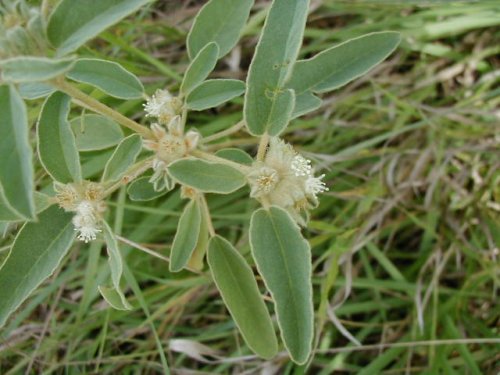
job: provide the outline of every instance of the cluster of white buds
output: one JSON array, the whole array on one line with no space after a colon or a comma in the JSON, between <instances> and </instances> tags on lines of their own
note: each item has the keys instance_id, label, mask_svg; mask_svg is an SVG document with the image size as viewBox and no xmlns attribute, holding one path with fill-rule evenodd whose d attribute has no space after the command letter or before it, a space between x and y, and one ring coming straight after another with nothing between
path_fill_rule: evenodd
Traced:
<instances>
[{"instance_id":1,"label":"cluster of white buds","mask_svg":"<svg viewBox=\"0 0 500 375\"><path fill-rule=\"evenodd\" d=\"M143 144L145 148L155 153L155 158L152 165L154 173L150 180L156 191L170 190L174 187L174 183L169 176L167 167L173 162L186 156L197 147L198 142L200 138L200 134L195 131L189 131L184 133L183 125L180 116L176 116L171 119L166 128L156 123L151 126L154 139L150 140L145 140Z\"/></svg>"},{"instance_id":2,"label":"cluster of white buds","mask_svg":"<svg viewBox=\"0 0 500 375\"><path fill-rule=\"evenodd\" d=\"M324 174L318 177L314 177L314 170L310 161L299 154L288 144L278 138L272 137L270 143L269 148L263 161L254 163L252 170L247 176L251 189L251 197L286 209L299 224L306 225L308 210L318 205L318 194L329 190L322 180L325 176Z\"/></svg>"},{"instance_id":3,"label":"cluster of white buds","mask_svg":"<svg viewBox=\"0 0 500 375\"><path fill-rule=\"evenodd\" d=\"M54 187L56 192L56 199L59 205L68 212L76 213L72 220L75 229L78 233L77 238L86 243L97 238L97 234L101 232L100 225L102 218L102 214L106 208L103 198L103 189L101 185L93 182L84 181L80 184L68 184L54 183Z\"/></svg>"},{"instance_id":4,"label":"cluster of white buds","mask_svg":"<svg viewBox=\"0 0 500 375\"><path fill-rule=\"evenodd\" d=\"M169 124L173 118L179 114L181 110L182 106L182 102L177 98L171 95L169 91L165 89L158 89L153 96L149 98L147 102L144 105L144 109L147 117L153 117L157 118L159 123L165 125Z\"/></svg>"}]
</instances>

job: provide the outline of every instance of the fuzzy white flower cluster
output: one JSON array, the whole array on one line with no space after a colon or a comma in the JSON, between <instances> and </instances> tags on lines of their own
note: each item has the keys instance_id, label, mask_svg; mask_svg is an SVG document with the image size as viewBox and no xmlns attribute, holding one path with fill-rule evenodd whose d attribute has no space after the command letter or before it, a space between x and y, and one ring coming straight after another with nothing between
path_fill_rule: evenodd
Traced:
<instances>
[{"instance_id":1,"label":"fuzzy white flower cluster","mask_svg":"<svg viewBox=\"0 0 500 375\"><path fill-rule=\"evenodd\" d=\"M153 140L146 140L142 143L146 149L155 152L155 158L152 165L154 173L150 180L156 191L161 191L165 189L170 190L174 187L174 183L168 174L167 167L174 161L187 156L189 152L195 149L200 138L200 134L195 131L190 131L184 133L180 116L175 116L169 122L166 129L160 125L155 123L151 127L154 138Z\"/></svg>"},{"instance_id":2,"label":"fuzzy white flower cluster","mask_svg":"<svg viewBox=\"0 0 500 375\"><path fill-rule=\"evenodd\" d=\"M65 184L55 183L54 185L56 192L56 198L60 206L68 212L74 212L75 214L72 220L78 239L87 243L97 238L97 234L101 232L100 225L102 218L102 214L105 210L105 204L102 200L103 196L103 192L102 188L99 184L87 181L84 181L80 184Z\"/></svg>"},{"instance_id":3,"label":"fuzzy white flower cluster","mask_svg":"<svg viewBox=\"0 0 500 375\"><path fill-rule=\"evenodd\" d=\"M173 118L179 114L182 104L179 99L171 95L169 91L165 89L158 89L153 96L149 98L147 102L143 105L146 112L146 117L153 117L157 118L159 123L167 125Z\"/></svg>"},{"instance_id":4,"label":"fuzzy white flower cluster","mask_svg":"<svg viewBox=\"0 0 500 375\"><path fill-rule=\"evenodd\" d=\"M277 138L271 138L269 148L263 161L254 163L252 170L247 176L251 189L251 197L286 209L299 224L305 225L307 221L308 210L318 205L318 194L329 191L322 179L326 176L324 174L317 177L314 176L314 170L310 161L293 150L292 146Z\"/></svg>"}]
</instances>

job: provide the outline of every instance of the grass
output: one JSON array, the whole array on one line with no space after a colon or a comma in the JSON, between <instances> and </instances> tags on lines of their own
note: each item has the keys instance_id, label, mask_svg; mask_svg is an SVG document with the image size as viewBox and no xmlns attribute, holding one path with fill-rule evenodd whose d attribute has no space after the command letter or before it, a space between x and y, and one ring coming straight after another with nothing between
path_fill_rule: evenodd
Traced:
<instances>
[{"instance_id":1,"label":"grass","mask_svg":"<svg viewBox=\"0 0 500 375\"><path fill-rule=\"evenodd\" d=\"M203 274L170 274L166 263L125 244L127 295L135 310L129 312L111 311L97 293L97 286L109 273L102 244L76 245L59 271L30 297L0 333L0 373L5 375L27 373L54 374L158 374L167 372L167 362L172 373L187 374L246 373L313 374L494 374L499 371L498 306L500 232L499 227L499 63L500 7L493 2L409 1L323 1L314 1L302 55L309 56L333 44L368 32L391 29L403 32L404 40L397 52L368 75L326 97L321 109L291 124L284 137L316 161L326 174L330 191L322 197L320 206L313 214L307 236L312 246L317 337L317 349L308 369L294 365L284 354L267 363L254 357L242 341L210 278ZM201 1L177 2L158 1L152 9L145 10L109 30L81 51L85 55L113 59L140 76L151 94L158 86L178 87L180 75L186 66L185 35ZM128 240L167 256L183 204L177 191L147 204L132 203L121 190L110 204L114 229ZM253 204L244 199L246 192L208 197L216 230L228 237L248 259L247 228ZM244 78L261 25L265 1L258 1L239 51L230 57L233 64L219 63L216 76ZM188 123L207 135L240 121L241 99L220 109L191 115ZM135 119L141 119L141 101L118 102L94 91L93 95ZM97 175L107 157L106 152L83 157L87 178ZM6 234L0 242L0 257L10 246L15 230L0 227ZM235 143L254 153L256 148L241 131ZM31 102L30 118L33 125L41 102ZM42 187L49 182L38 164L37 181Z\"/></svg>"}]
</instances>

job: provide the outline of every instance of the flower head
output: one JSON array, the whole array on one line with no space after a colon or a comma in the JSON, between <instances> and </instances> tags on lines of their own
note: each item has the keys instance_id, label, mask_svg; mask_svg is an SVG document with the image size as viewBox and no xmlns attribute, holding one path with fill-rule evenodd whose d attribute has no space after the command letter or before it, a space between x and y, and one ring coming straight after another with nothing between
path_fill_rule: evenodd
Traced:
<instances>
[{"instance_id":1,"label":"flower head","mask_svg":"<svg viewBox=\"0 0 500 375\"><path fill-rule=\"evenodd\" d=\"M176 116L171 119L166 128L154 123L151 127L154 139L150 140L145 140L143 144L145 148L155 153L155 158L152 165L154 173L150 180L153 184L156 191L160 191L165 189L170 190L175 186L168 174L167 167L173 162L186 156L197 147L200 136L198 132L194 131L189 131L184 134L180 116Z\"/></svg>"},{"instance_id":2,"label":"flower head","mask_svg":"<svg viewBox=\"0 0 500 375\"><path fill-rule=\"evenodd\" d=\"M174 98L168 90L158 89L153 96L149 98L147 102L144 105L144 109L147 117L156 117L160 123L164 124L168 124L172 118L178 115L181 105L180 101L175 96Z\"/></svg>"},{"instance_id":3,"label":"flower head","mask_svg":"<svg viewBox=\"0 0 500 375\"><path fill-rule=\"evenodd\" d=\"M77 184L63 184L55 183L56 198L61 208L69 212L76 213L72 220L78 239L87 243L92 240L96 239L98 233L101 232L100 225L102 218L102 214L106 208L105 204L102 199L104 197L102 185L96 183L87 181Z\"/></svg>"},{"instance_id":4,"label":"flower head","mask_svg":"<svg viewBox=\"0 0 500 375\"><path fill-rule=\"evenodd\" d=\"M299 224L305 225L308 215L307 211L318 204L317 195L328 190L325 184L322 180L326 175L315 177L311 161L299 154L288 144L277 138L271 138L269 149L263 161L254 163L252 170L247 176L251 189L250 195L255 198L286 209Z\"/></svg>"}]
</instances>

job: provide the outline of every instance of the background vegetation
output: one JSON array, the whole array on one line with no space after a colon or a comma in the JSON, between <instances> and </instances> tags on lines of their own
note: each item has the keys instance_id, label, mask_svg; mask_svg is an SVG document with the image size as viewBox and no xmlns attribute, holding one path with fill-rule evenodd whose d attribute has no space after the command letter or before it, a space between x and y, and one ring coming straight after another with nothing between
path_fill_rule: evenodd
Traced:
<instances>
[{"instance_id":1,"label":"background vegetation","mask_svg":"<svg viewBox=\"0 0 500 375\"><path fill-rule=\"evenodd\" d=\"M496 300L499 283L500 129L499 44L500 7L497 2L399 1L313 1L303 51L305 57L331 45L371 31L394 30L403 32L404 40L397 52L370 74L325 98L322 108L303 119L294 121L284 136L323 168L330 191L324 195L307 232L313 250L314 295L317 312L318 347L307 372L318 374L345 373L374 374L422 373L433 374L494 374L499 372L498 307ZM132 312L111 311L98 294L97 286L109 272L102 243L76 244L59 271L38 289L0 332L0 374L38 373L163 374L166 360L174 374L229 373L297 374L307 371L291 363L285 354L267 363L249 354L208 275L191 273L169 274L168 264L129 245L121 247L126 257L127 297L134 307ZM203 1L160 1L104 33L81 52L85 55L115 60L142 78L149 93L166 86L175 91L186 65L185 38L191 22ZM123 190L117 194L110 219L117 234L167 257L182 205L178 191L143 205L128 201ZM252 207L240 200L246 191L229 195L208 197L216 228L233 241L243 254L248 254L245 238ZM244 79L268 1L258 1L240 46L217 67L216 76ZM241 99L216 110L191 115L188 123L206 134L228 127L241 119ZM96 91L91 94L139 121L143 117L141 101L120 102ZM109 155L107 151L97 155L82 154L85 175L90 178L100 172ZM15 229L0 225L0 256L7 254ZM242 132L233 144L256 151L248 136ZM34 125L41 101L32 101L30 123ZM48 180L38 165L37 183L43 186Z\"/></svg>"}]
</instances>

